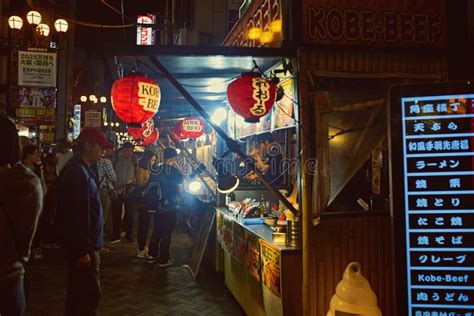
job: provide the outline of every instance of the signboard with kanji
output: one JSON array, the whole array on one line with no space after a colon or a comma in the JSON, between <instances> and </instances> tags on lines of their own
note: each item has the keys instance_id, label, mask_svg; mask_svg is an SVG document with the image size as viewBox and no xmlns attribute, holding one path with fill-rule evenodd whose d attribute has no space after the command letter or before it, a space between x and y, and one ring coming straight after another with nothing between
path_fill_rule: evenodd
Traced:
<instances>
[{"instance_id":1,"label":"signboard with kanji","mask_svg":"<svg viewBox=\"0 0 474 316\"><path fill-rule=\"evenodd\" d=\"M447 30L446 5L444 0L368 0L364 1L348 0L303 0L302 10L303 40L305 44L354 45L359 45L381 47L416 47L447 48Z\"/></svg>"},{"instance_id":2,"label":"signboard with kanji","mask_svg":"<svg viewBox=\"0 0 474 316\"><path fill-rule=\"evenodd\" d=\"M399 309L397 315L419 316L445 315L468 316L474 315L474 115L474 89L469 82L429 85L411 85L395 87L391 93L391 129L392 211L394 218L397 266L397 278Z\"/></svg>"},{"instance_id":3,"label":"signboard with kanji","mask_svg":"<svg viewBox=\"0 0 474 316\"><path fill-rule=\"evenodd\" d=\"M50 87L56 87L56 77L57 57L56 53L28 51L18 51L18 85L21 86Z\"/></svg>"}]
</instances>

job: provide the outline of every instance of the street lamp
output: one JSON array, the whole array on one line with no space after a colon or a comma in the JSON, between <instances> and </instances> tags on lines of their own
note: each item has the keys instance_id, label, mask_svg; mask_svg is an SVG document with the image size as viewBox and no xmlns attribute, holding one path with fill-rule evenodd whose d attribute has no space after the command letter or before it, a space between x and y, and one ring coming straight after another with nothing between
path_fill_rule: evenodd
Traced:
<instances>
[{"instance_id":1,"label":"street lamp","mask_svg":"<svg viewBox=\"0 0 474 316\"><path fill-rule=\"evenodd\" d=\"M13 30L19 30L22 28L23 24L23 20L18 16L11 16L8 20L9 27Z\"/></svg>"},{"instance_id":2,"label":"street lamp","mask_svg":"<svg viewBox=\"0 0 474 316\"><path fill-rule=\"evenodd\" d=\"M54 24L55 28L58 33L63 33L67 32L68 28L68 22L66 20L62 19L57 19Z\"/></svg>"},{"instance_id":3,"label":"street lamp","mask_svg":"<svg viewBox=\"0 0 474 316\"><path fill-rule=\"evenodd\" d=\"M41 36L47 37L49 35L50 31L49 25L42 23L36 27L36 29Z\"/></svg>"},{"instance_id":4,"label":"street lamp","mask_svg":"<svg viewBox=\"0 0 474 316\"><path fill-rule=\"evenodd\" d=\"M41 23L42 19L41 14L37 11L29 11L26 15L26 19L29 25L36 27L36 30L41 36L48 37L51 29L49 25L45 23ZM9 27L13 30L21 30L23 25L23 21L21 17L16 15L14 15L9 17L8 21ZM68 29L68 22L64 19L60 18L55 20L54 25L55 30L59 33L66 33Z\"/></svg>"},{"instance_id":5,"label":"street lamp","mask_svg":"<svg viewBox=\"0 0 474 316\"><path fill-rule=\"evenodd\" d=\"M42 17L40 13L36 11L29 11L26 16L27 18L28 23L31 25L38 25L41 23Z\"/></svg>"}]
</instances>

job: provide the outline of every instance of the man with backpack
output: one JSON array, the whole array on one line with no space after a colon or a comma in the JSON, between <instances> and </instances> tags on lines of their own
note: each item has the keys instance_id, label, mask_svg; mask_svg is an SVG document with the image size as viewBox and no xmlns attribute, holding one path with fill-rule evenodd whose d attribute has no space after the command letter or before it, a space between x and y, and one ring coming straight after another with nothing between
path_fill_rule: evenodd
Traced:
<instances>
[{"instance_id":1,"label":"man with backpack","mask_svg":"<svg viewBox=\"0 0 474 316\"><path fill-rule=\"evenodd\" d=\"M101 289L99 277L100 256L99 251L103 245L103 212L100 200L97 177L90 166L101 159L103 148L112 148L113 144L108 140L102 132L96 129L84 129L78 137L75 156L71 158L61 172L58 182L58 202L56 220L63 223L63 244L68 262L68 275L67 294L65 310L65 315L75 315L79 316L98 315L98 305L101 295Z\"/></svg>"},{"instance_id":2,"label":"man with backpack","mask_svg":"<svg viewBox=\"0 0 474 316\"><path fill-rule=\"evenodd\" d=\"M145 197L149 210L153 212L153 231L151 239L148 259L149 263L153 263L157 260L160 267L167 267L173 265L174 261L170 257L169 248L170 250L171 236L176 224L176 212L184 178L178 168L176 158L178 154L176 149L170 147L165 149L163 154L164 164L160 165L156 170L152 170L147 186Z\"/></svg>"}]
</instances>

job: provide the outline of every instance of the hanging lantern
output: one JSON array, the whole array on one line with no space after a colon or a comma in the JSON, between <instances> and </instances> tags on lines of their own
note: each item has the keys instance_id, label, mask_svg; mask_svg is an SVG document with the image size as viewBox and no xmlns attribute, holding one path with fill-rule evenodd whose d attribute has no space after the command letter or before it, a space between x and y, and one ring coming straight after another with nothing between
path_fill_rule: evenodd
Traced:
<instances>
[{"instance_id":1,"label":"hanging lantern","mask_svg":"<svg viewBox=\"0 0 474 316\"><path fill-rule=\"evenodd\" d=\"M150 119L144 123L139 126L128 126L127 129L129 133L135 140L140 141L145 139L150 136L154 131L155 128L153 119Z\"/></svg>"},{"instance_id":2,"label":"hanging lantern","mask_svg":"<svg viewBox=\"0 0 474 316\"><path fill-rule=\"evenodd\" d=\"M236 113L244 118L247 123L255 123L259 122L259 119L269 113L275 102L276 96L276 84L270 80L261 77L261 75L257 73L245 73L229 84L227 90L227 96L229 104Z\"/></svg>"},{"instance_id":3,"label":"hanging lantern","mask_svg":"<svg viewBox=\"0 0 474 316\"><path fill-rule=\"evenodd\" d=\"M158 110L160 104L161 96L160 89L157 83L153 80L139 74L134 73L134 74L121 78L114 82L111 92L111 100L112 106L117 116L122 120L130 125L138 125L152 118Z\"/></svg>"},{"instance_id":4,"label":"hanging lantern","mask_svg":"<svg viewBox=\"0 0 474 316\"><path fill-rule=\"evenodd\" d=\"M159 134L158 129L155 128L150 135L143 139L144 140L140 142L140 145L145 146L149 146L154 145L157 140L158 140L159 136Z\"/></svg>"},{"instance_id":5,"label":"hanging lantern","mask_svg":"<svg viewBox=\"0 0 474 316\"><path fill-rule=\"evenodd\" d=\"M205 128L205 123L203 119L198 117L192 117L186 119L179 122L176 128L176 129L182 138L187 138L194 139L198 138L203 135Z\"/></svg>"},{"instance_id":6,"label":"hanging lantern","mask_svg":"<svg viewBox=\"0 0 474 316\"><path fill-rule=\"evenodd\" d=\"M181 134L180 126L178 123L170 132L171 135L179 142L185 139L184 135ZM168 135L168 141L173 144L176 142L171 138L169 134Z\"/></svg>"}]
</instances>

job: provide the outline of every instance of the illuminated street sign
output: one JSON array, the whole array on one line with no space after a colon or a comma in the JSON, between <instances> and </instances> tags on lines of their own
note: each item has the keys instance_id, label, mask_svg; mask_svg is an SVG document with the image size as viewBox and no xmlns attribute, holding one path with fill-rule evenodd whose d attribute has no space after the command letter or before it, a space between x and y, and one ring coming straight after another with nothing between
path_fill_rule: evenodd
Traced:
<instances>
[{"instance_id":1,"label":"illuminated street sign","mask_svg":"<svg viewBox=\"0 0 474 316\"><path fill-rule=\"evenodd\" d=\"M398 289L397 294L401 303L398 314L414 316L435 315L474 316L474 190L473 186L474 172L474 90L468 82L455 84L404 86L393 88L391 96L391 129L393 214L395 222L395 244L398 262ZM393 181L399 179L404 181Z\"/></svg>"}]
</instances>

